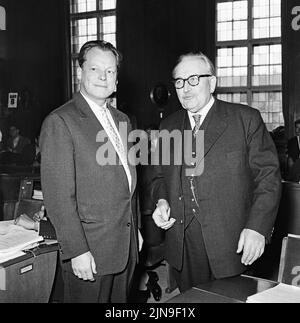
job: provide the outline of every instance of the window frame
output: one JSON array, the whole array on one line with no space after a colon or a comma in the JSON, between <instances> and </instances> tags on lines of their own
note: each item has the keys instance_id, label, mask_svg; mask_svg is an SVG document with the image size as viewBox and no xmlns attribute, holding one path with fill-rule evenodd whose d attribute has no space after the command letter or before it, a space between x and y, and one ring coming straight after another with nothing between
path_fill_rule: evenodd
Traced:
<instances>
[{"instance_id":1,"label":"window frame","mask_svg":"<svg viewBox=\"0 0 300 323\"><path fill-rule=\"evenodd\" d=\"M216 91L216 95L220 94L235 93L247 93L247 104L251 106L252 104L253 93L260 92L281 92L282 95L282 83L277 85L268 85L252 86L253 67L254 67L252 59L254 51L254 47L258 45L275 45L280 44L282 46L281 37L264 38L254 38L253 35L254 20L253 13L253 8L254 0L247 0L248 4L248 32L248 39L244 40L234 40L218 41L218 27L217 29L218 21L216 17L216 73L218 69L217 62L217 55L218 49L227 47L231 48L238 47L247 47L248 51L247 76L247 86L241 86L223 87L217 86ZM216 0L216 13L217 9L218 3L223 2L234 2L234 0ZM281 67L282 65L282 56L281 58Z\"/></svg>"},{"instance_id":2,"label":"window frame","mask_svg":"<svg viewBox=\"0 0 300 323\"><path fill-rule=\"evenodd\" d=\"M116 12L117 0L116 1L116 5L114 8L106 9L100 9L100 1L96 0L96 9L92 11L86 11L82 12L72 13L71 7L74 0L69 0L69 7L70 17L69 21L70 35L70 56L71 58L70 62L71 66L71 83L72 93L76 92L78 89L76 88L78 83L74 76L74 72L73 68L76 67L77 63L78 53L73 51L73 37L74 37L72 29L74 22L81 19L88 19L95 18L97 23L96 24L97 29L96 34L97 38L95 39L99 40L103 39L104 32L99 29L101 25L100 21L103 17L114 16L116 17ZM116 31L115 34L116 37Z\"/></svg>"}]
</instances>

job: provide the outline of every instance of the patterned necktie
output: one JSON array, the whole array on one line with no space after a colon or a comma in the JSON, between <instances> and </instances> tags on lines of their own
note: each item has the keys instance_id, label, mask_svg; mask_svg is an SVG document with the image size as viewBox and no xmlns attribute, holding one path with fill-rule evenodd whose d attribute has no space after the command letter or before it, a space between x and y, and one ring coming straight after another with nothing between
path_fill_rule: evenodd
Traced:
<instances>
[{"instance_id":1,"label":"patterned necktie","mask_svg":"<svg viewBox=\"0 0 300 323\"><path fill-rule=\"evenodd\" d=\"M195 125L193 129L193 136L195 137L200 127L201 115L199 114L195 114L197 115L193 115L194 121L195 121Z\"/></svg>"},{"instance_id":2,"label":"patterned necktie","mask_svg":"<svg viewBox=\"0 0 300 323\"><path fill-rule=\"evenodd\" d=\"M131 187L131 176L128 164L127 157L124 147L124 146L118 134L112 124L109 118L108 113L108 109L106 108L101 108L102 120L104 122L103 126L114 146L122 163L128 179L130 189Z\"/></svg>"}]
</instances>

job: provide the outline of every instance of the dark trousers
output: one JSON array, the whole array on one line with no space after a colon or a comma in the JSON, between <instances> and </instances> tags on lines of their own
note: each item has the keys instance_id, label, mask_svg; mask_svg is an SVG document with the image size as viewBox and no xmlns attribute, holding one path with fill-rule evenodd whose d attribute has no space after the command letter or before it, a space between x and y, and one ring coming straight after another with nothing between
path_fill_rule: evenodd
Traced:
<instances>
[{"instance_id":1,"label":"dark trousers","mask_svg":"<svg viewBox=\"0 0 300 323\"><path fill-rule=\"evenodd\" d=\"M131 243L128 262L124 270L119 273L100 276L100 275L94 276L95 280L93 282L80 279L71 272L63 269L64 289L64 302L67 303L126 303L128 299L128 295L131 287L131 283L136 263L136 258L133 244Z\"/></svg>"},{"instance_id":2,"label":"dark trousers","mask_svg":"<svg viewBox=\"0 0 300 323\"><path fill-rule=\"evenodd\" d=\"M215 279L211 271L203 239L202 230L200 224L195 217L194 217L185 230L184 246L183 255L183 265L180 271L172 267L172 274L173 274L177 284L181 293L201 283L205 283Z\"/></svg>"}]
</instances>

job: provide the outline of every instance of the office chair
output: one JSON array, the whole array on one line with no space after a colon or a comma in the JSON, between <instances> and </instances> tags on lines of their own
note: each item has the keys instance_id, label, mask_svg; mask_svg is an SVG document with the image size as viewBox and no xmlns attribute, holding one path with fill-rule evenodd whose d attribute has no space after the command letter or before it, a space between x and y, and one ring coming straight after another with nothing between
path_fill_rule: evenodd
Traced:
<instances>
[{"instance_id":1,"label":"office chair","mask_svg":"<svg viewBox=\"0 0 300 323\"><path fill-rule=\"evenodd\" d=\"M271 243L266 245L265 251L261 258L258 259L252 266L255 276L273 280L277 279L281 259L282 245L283 238L291 234L300 235L300 183L285 181L282 184L282 193L278 213L274 225L273 233L271 239Z\"/></svg>"},{"instance_id":2,"label":"office chair","mask_svg":"<svg viewBox=\"0 0 300 323\"><path fill-rule=\"evenodd\" d=\"M279 268L278 279L279 282L300 287L300 235L293 235L289 234L288 236L283 238L282 243L281 255Z\"/></svg>"},{"instance_id":3,"label":"office chair","mask_svg":"<svg viewBox=\"0 0 300 323\"><path fill-rule=\"evenodd\" d=\"M20 177L19 175L7 174L0 174L0 220L12 220L14 217L15 208L15 204L18 200L20 185Z\"/></svg>"}]
</instances>

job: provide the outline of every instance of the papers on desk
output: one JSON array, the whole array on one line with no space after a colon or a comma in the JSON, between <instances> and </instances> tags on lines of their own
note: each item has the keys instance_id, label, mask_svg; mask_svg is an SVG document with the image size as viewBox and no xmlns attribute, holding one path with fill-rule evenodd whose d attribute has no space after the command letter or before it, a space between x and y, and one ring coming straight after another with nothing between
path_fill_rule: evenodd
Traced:
<instances>
[{"instance_id":1,"label":"papers on desk","mask_svg":"<svg viewBox=\"0 0 300 323\"><path fill-rule=\"evenodd\" d=\"M300 238L300 235L290 234L288 234L288 237L296 238Z\"/></svg>"},{"instance_id":2,"label":"papers on desk","mask_svg":"<svg viewBox=\"0 0 300 323\"><path fill-rule=\"evenodd\" d=\"M300 287L299 287L281 283L274 287L248 297L247 299L247 303L300 303Z\"/></svg>"},{"instance_id":3,"label":"papers on desk","mask_svg":"<svg viewBox=\"0 0 300 323\"><path fill-rule=\"evenodd\" d=\"M26 254L24 251L19 251L15 252L2 254L0 254L0 264L5 262L9 260L17 258ZM0 289L1 291L1 287Z\"/></svg>"},{"instance_id":4,"label":"papers on desk","mask_svg":"<svg viewBox=\"0 0 300 323\"><path fill-rule=\"evenodd\" d=\"M19 256L22 251L32 248L36 246L38 242L42 241L43 239L36 231L24 229L24 228L17 225L14 225L14 221L0 221L0 263Z\"/></svg>"},{"instance_id":5,"label":"papers on desk","mask_svg":"<svg viewBox=\"0 0 300 323\"><path fill-rule=\"evenodd\" d=\"M41 200L43 200L43 194L41 190L35 190L37 189L33 190L33 194L32 199Z\"/></svg>"}]
</instances>

